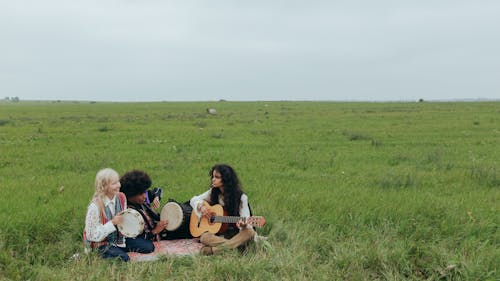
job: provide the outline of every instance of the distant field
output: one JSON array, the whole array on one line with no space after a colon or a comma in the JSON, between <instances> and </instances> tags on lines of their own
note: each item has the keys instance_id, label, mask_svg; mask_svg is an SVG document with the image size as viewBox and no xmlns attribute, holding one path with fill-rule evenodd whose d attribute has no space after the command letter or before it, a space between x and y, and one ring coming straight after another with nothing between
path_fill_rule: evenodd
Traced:
<instances>
[{"instance_id":1,"label":"distant field","mask_svg":"<svg viewBox=\"0 0 500 281\"><path fill-rule=\"evenodd\" d=\"M0 279L25 280L335 280L500 280L500 102L448 103L221 102L205 103L100 103L2 102L0 108ZM70 256L82 251L81 235L87 206L93 193L95 173L102 167L111 167L121 173L134 168L146 170L151 176L155 186L164 186L167 197L183 201L206 190L209 184L208 169L217 162L230 163L238 172L255 214L265 216L269 222L259 233L269 237L270 244L254 245L244 256L235 251L212 257L167 258L151 263L121 264L87 256L75 261ZM206 108L216 108L217 115L206 114Z\"/></svg>"}]
</instances>

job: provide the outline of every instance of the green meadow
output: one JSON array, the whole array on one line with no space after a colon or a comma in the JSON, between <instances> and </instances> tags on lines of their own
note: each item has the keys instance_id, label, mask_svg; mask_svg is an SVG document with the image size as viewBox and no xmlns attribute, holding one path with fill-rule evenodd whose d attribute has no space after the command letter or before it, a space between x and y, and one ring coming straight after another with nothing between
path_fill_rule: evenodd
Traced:
<instances>
[{"instance_id":1,"label":"green meadow","mask_svg":"<svg viewBox=\"0 0 500 281\"><path fill-rule=\"evenodd\" d=\"M233 102L216 102L182 103L21 102L17 103L0 102L0 280L500 280L500 102L441 103ZM232 165L238 173L255 215L263 215L268 223L258 231L268 241L250 245L248 252L229 251L217 256L165 257L155 262L127 264L103 260L93 255L72 256L83 251L82 234L87 206L93 194L95 174L100 168L111 167L121 174L130 169L143 169L151 175L154 186L163 186L166 198L184 201L208 188L210 166L220 162ZM206 108L216 108L217 115L207 114Z\"/></svg>"}]
</instances>

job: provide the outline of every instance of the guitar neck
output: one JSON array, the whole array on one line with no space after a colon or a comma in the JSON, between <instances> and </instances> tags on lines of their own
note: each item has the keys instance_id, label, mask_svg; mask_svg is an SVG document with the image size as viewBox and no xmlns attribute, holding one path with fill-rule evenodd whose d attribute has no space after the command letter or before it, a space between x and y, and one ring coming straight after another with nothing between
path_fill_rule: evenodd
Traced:
<instances>
[{"instance_id":1,"label":"guitar neck","mask_svg":"<svg viewBox=\"0 0 500 281\"><path fill-rule=\"evenodd\" d=\"M246 220L242 217L236 216L214 216L213 218L212 216L213 222L220 223L236 223L241 219Z\"/></svg>"},{"instance_id":2,"label":"guitar neck","mask_svg":"<svg viewBox=\"0 0 500 281\"><path fill-rule=\"evenodd\" d=\"M210 221L213 223L236 223L240 220L250 225L257 227L261 227L265 224L265 220L264 217L258 216L254 216L246 218L237 216L213 216Z\"/></svg>"}]
</instances>

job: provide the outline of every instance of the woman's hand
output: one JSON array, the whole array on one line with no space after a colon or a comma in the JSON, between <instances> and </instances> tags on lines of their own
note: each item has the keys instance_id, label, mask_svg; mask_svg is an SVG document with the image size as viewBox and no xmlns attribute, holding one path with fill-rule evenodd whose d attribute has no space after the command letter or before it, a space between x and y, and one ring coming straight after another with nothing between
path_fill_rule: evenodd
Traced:
<instances>
[{"instance_id":1,"label":"woman's hand","mask_svg":"<svg viewBox=\"0 0 500 281\"><path fill-rule=\"evenodd\" d=\"M119 215L116 215L112 218L111 223L112 221L113 225L117 225L121 224L121 223L123 219L122 215L121 214L117 214Z\"/></svg>"},{"instance_id":2,"label":"woman's hand","mask_svg":"<svg viewBox=\"0 0 500 281\"><path fill-rule=\"evenodd\" d=\"M208 218L210 217L210 213L209 208L204 205L202 205L202 208L201 206L200 210L203 216Z\"/></svg>"},{"instance_id":3,"label":"woman's hand","mask_svg":"<svg viewBox=\"0 0 500 281\"><path fill-rule=\"evenodd\" d=\"M246 220L244 220L243 218L239 220L236 225L237 225L238 228L245 228L247 225Z\"/></svg>"},{"instance_id":4,"label":"woman's hand","mask_svg":"<svg viewBox=\"0 0 500 281\"><path fill-rule=\"evenodd\" d=\"M158 221L156 226L153 228L152 233L155 235L161 232L165 229L168 224L168 221Z\"/></svg>"}]
</instances>

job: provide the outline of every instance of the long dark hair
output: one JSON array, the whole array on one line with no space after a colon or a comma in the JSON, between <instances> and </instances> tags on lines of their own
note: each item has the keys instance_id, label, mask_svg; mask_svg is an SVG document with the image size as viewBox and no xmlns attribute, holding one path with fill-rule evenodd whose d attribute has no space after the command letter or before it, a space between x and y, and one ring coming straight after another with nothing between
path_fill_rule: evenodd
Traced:
<instances>
[{"instance_id":1,"label":"long dark hair","mask_svg":"<svg viewBox=\"0 0 500 281\"><path fill-rule=\"evenodd\" d=\"M236 173L232 167L226 164L217 164L212 167L208 176L212 177L214 171L218 171L221 175L222 182L224 189L224 209L232 216L238 216L240 207L241 200L241 196L243 193L239 179ZM212 188L210 200L212 204L218 203L219 196L221 192L218 188Z\"/></svg>"}]
</instances>

